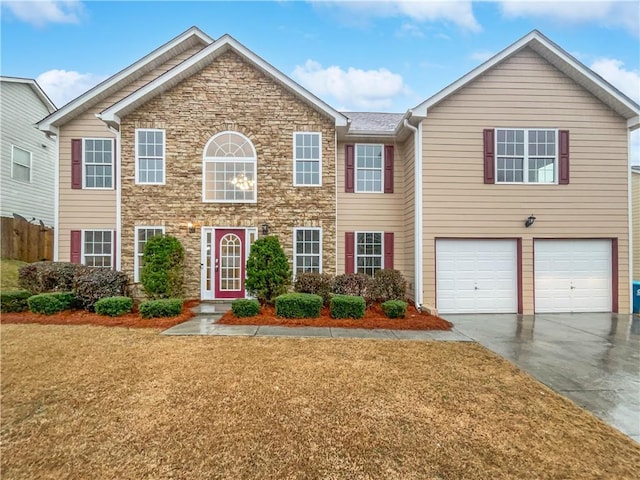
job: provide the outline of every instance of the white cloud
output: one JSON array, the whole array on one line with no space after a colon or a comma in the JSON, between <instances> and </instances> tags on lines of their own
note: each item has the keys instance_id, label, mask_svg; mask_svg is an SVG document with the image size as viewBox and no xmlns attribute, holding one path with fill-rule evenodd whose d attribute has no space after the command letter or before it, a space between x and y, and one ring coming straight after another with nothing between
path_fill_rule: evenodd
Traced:
<instances>
[{"instance_id":1,"label":"white cloud","mask_svg":"<svg viewBox=\"0 0 640 480\"><path fill-rule=\"evenodd\" d=\"M470 58L475 61L484 62L495 55L495 52L490 51L486 50L480 50L482 51L478 51L471 53Z\"/></svg>"},{"instance_id":2,"label":"white cloud","mask_svg":"<svg viewBox=\"0 0 640 480\"><path fill-rule=\"evenodd\" d=\"M424 34L418 26L412 23L403 23L396 33L397 37L404 37L423 38Z\"/></svg>"},{"instance_id":3,"label":"white cloud","mask_svg":"<svg viewBox=\"0 0 640 480\"><path fill-rule=\"evenodd\" d=\"M346 13L343 18L348 18L351 23L361 22L374 18L397 17L410 19L416 22L429 22L442 21L456 25L464 29L476 32L482 29L474 16L471 1L464 0L448 1L414 0L353 0L349 1L335 0L325 0L321 1L311 0L315 5L326 8L330 7Z\"/></svg>"},{"instance_id":4,"label":"white cloud","mask_svg":"<svg viewBox=\"0 0 640 480\"><path fill-rule=\"evenodd\" d=\"M640 72L624 69L624 62L616 59L606 58L602 58L594 61L591 65L591 69L597 73L627 96L636 102L640 102ZM640 164L640 130L631 133L631 156L633 164Z\"/></svg>"},{"instance_id":5,"label":"white cloud","mask_svg":"<svg viewBox=\"0 0 640 480\"><path fill-rule=\"evenodd\" d=\"M81 15L83 11L83 4L77 0L65 0L61 1L47 0L23 0L19 1L3 2L2 5L12 12L14 16L23 21L37 27L41 27L49 23L79 23Z\"/></svg>"},{"instance_id":6,"label":"white cloud","mask_svg":"<svg viewBox=\"0 0 640 480\"><path fill-rule=\"evenodd\" d=\"M608 0L586 1L524 1L509 0L500 2L503 15L508 18L531 17L559 21L574 24L594 23L611 27L622 27L635 35L640 35L640 22L637 1L633 0L612 1Z\"/></svg>"},{"instance_id":7,"label":"white cloud","mask_svg":"<svg viewBox=\"0 0 640 480\"><path fill-rule=\"evenodd\" d=\"M88 73L80 73L75 71L71 71L52 69L41 74L35 79L38 83L47 94L58 107L64 105L99 83L107 77Z\"/></svg>"},{"instance_id":8,"label":"white cloud","mask_svg":"<svg viewBox=\"0 0 640 480\"><path fill-rule=\"evenodd\" d=\"M606 58L602 58L595 61L591 64L591 69L607 80L610 83L636 102L640 102L640 74L638 71L628 70L624 68L624 62L616 59Z\"/></svg>"},{"instance_id":9,"label":"white cloud","mask_svg":"<svg viewBox=\"0 0 640 480\"><path fill-rule=\"evenodd\" d=\"M373 70L365 70L349 67L346 71L338 66L331 66L324 68L317 61L307 60L303 66L296 66L293 72L293 77L315 94L321 97L331 96L346 109L386 109L391 107L395 98L411 93L404 83L403 77L384 68Z\"/></svg>"}]
</instances>

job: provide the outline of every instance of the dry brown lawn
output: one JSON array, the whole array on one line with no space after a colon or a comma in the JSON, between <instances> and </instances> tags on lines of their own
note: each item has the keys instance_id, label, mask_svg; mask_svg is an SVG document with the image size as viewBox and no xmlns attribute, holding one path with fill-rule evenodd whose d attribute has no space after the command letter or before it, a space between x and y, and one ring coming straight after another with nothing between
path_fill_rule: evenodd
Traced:
<instances>
[{"instance_id":1,"label":"dry brown lawn","mask_svg":"<svg viewBox=\"0 0 640 480\"><path fill-rule=\"evenodd\" d=\"M640 473L640 446L477 344L391 341L199 337L161 337L156 330L54 325L1 325L1 479L420 479L637 478Z\"/></svg>"}]
</instances>

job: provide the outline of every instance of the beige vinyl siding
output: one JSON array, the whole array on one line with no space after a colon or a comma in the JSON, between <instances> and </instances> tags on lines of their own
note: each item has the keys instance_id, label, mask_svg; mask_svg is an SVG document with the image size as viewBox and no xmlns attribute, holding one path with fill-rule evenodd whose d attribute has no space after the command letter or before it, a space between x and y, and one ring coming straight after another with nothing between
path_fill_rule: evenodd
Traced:
<instances>
[{"instance_id":1,"label":"beige vinyl siding","mask_svg":"<svg viewBox=\"0 0 640 480\"><path fill-rule=\"evenodd\" d=\"M424 302L435 304L435 237L522 238L523 260L523 313L532 313L534 309L533 274L533 238L618 238L619 264L619 312L629 312L629 250L627 184L628 167L626 122L585 90L567 78L530 49L525 49L483 75L448 99L430 109L423 125L424 251ZM483 180L483 129L496 127L547 128L570 130L570 185L484 185ZM538 218L531 228L524 228L524 221L532 213Z\"/></svg>"},{"instance_id":2,"label":"beige vinyl siding","mask_svg":"<svg viewBox=\"0 0 640 480\"><path fill-rule=\"evenodd\" d=\"M114 134L95 115L148 83L191 56L203 47L199 46L185 51L138 79L132 82L119 91L60 127L59 146L60 181L59 188L59 214L58 257L60 261L68 261L70 257L70 230L92 228L116 229L116 190L71 189L71 140L78 138L115 138ZM115 146L117 154L119 146ZM116 163L121 160L116 157Z\"/></svg>"},{"instance_id":3,"label":"beige vinyl siding","mask_svg":"<svg viewBox=\"0 0 640 480\"><path fill-rule=\"evenodd\" d=\"M631 172L632 188L632 203L633 249L633 274L632 278L636 281L640 281L640 172Z\"/></svg>"},{"instance_id":4,"label":"beige vinyl siding","mask_svg":"<svg viewBox=\"0 0 640 480\"><path fill-rule=\"evenodd\" d=\"M415 299L415 264L414 260L415 256L415 220L414 216L415 212L415 143L413 133L404 142L399 145L400 158L402 158L404 169L404 205L403 209L404 217L404 249L405 261L403 267L403 272L407 280L407 292L410 298Z\"/></svg>"},{"instance_id":5,"label":"beige vinyl siding","mask_svg":"<svg viewBox=\"0 0 640 480\"><path fill-rule=\"evenodd\" d=\"M389 140L369 138L361 141L338 142L337 189L337 206L338 218L337 241L338 245L337 254L337 274L345 273L345 232L352 231L381 231L394 233L394 267L407 276L405 250L405 218L404 214L405 202L404 196L405 166L405 161L402 155L402 149ZM345 193L345 145L358 143L394 145L394 194L374 193Z\"/></svg>"}]
</instances>

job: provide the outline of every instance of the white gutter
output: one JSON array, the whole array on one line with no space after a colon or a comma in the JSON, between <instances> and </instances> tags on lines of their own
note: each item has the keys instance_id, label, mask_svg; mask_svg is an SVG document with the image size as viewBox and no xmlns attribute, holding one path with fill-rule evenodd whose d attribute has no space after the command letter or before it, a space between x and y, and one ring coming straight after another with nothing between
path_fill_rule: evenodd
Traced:
<instances>
[{"instance_id":1,"label":"white gutter","mask_svg":"<svg viewBox=\"0 0 640 480\"><path fill-rule=\"evenodd\" d=\"M629 252L628 257L629 263L628 267L629 275L629 285L628 289L629 293L629 313L633 314L633 300L634 296L633 287L633 253L635 242L640 241L640 239L633 239L632 210L632 178L633 174L631 166L632 164L632 147L631 128L629 128L627 132L628 140L628 250Z\"/></svg>"},{"instance_id":2,"label":"white gutter","mask_svg":"<svg viewBox=\"0 0 640 480\"><path fill-rule=\"evenodd\" d=\"M423 223L422 214L422 121L419 122L417 128L410 124L408 119L404 119L404 126L413 131L414 141L414 221L414 302L417 309L420 310L423 303L423 248L422 227Z\"/></svg>"},{"instance_id":3,"label":"white gutter","mask_svg":"<svg viewBox=\"0 0 640 480\"><path fill-rule=\"evenodd\" d=\"M60 171L59 162L60 154L59 150L60 144L58 135L56 135L55 146L54 173L54 230L53 234L54 238L53 245L53 261L60 261L59 256L59 235L60 231L59 226L59 185L60 181L59 177Z\"/></svg>"}]
</instances>

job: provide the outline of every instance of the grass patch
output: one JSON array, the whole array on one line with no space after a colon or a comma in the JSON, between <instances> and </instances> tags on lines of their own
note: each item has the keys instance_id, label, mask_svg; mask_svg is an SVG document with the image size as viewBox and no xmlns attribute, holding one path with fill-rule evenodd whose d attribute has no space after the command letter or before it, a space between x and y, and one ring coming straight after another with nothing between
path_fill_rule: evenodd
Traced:
<instances>
[{"instance_id":1,"label":"grass patch","mask_svg":"<svg viewBox=\"0 0 640 480\"><path fill-rule=\"evenodd\" d=\"M19 268L28 264L21 261L2 258L0 261L0 291L7 291L20 290L18 283L18 272Z\"/></svg>"},{"instance_id":2,"label":"grass patch","mask_svg":"<svg viewBox=\"0 0 640 480\"><path fill-rule=\"evenodd\" d=\"M2 478L110 478L357 479L402 479L635 478L640 468L640 446L622 434L477 344L391 341L199 337L162 337L154 331L84 326L1 325L1 376Z\"/></svg>"}]
</instances>

